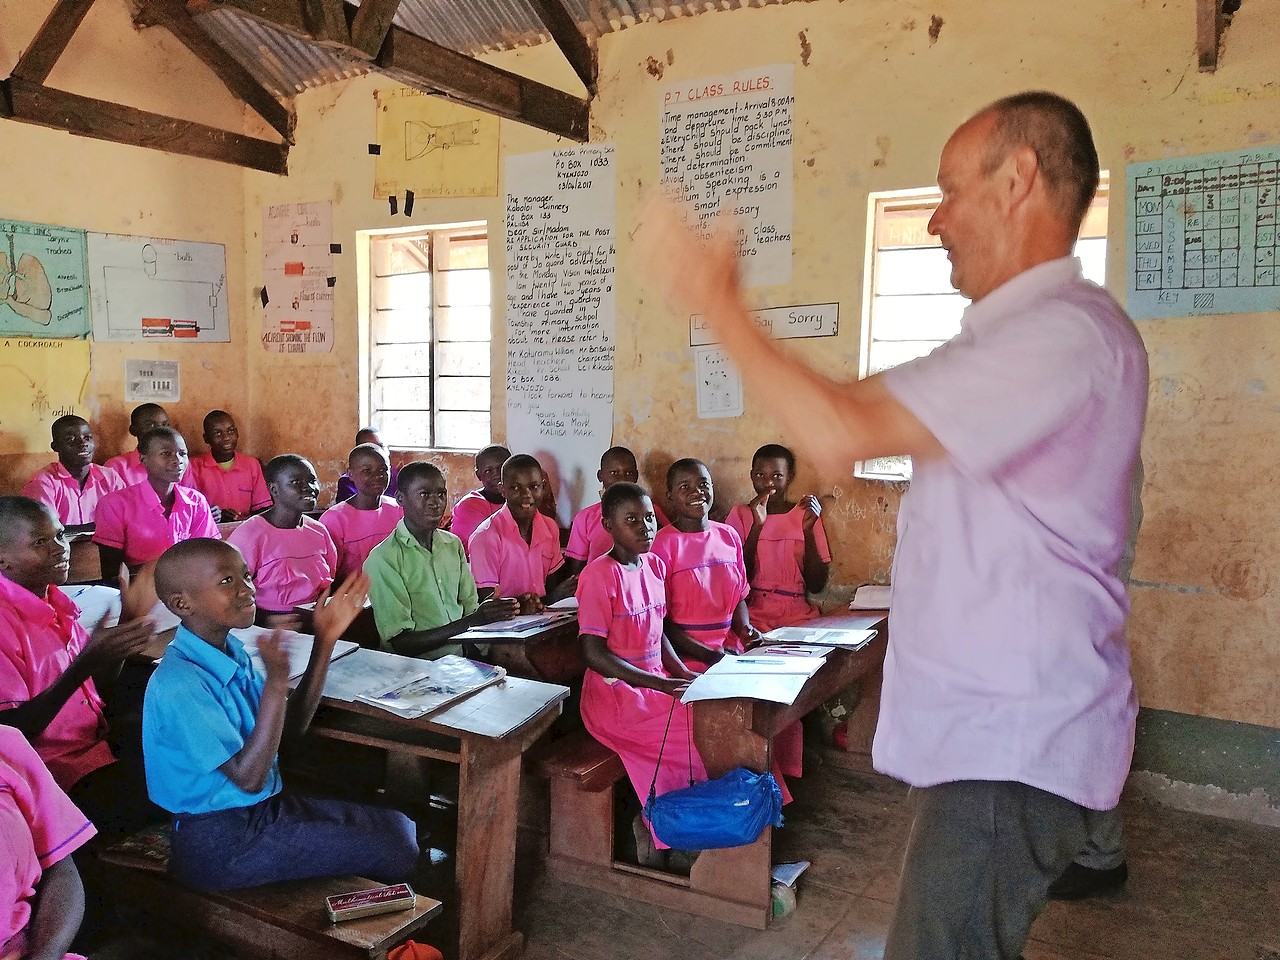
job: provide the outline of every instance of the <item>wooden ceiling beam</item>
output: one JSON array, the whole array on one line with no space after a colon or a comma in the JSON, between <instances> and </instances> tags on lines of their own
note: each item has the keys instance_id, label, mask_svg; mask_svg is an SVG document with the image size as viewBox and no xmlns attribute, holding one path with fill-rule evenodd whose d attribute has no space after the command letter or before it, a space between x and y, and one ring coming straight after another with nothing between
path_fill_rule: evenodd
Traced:
<instances>
[{"instance_id":1,"label":"wooden ceiling beam","mask_svg":"<svg viewBox=\"0 0 1280 960\"><path fill-rule=\"evenodd\" d=\"M0 82L0 102L5 104L12 119L97 139L223 162L282 175L287 173L288 146L104 101L52 89L15 76Z\"/></svg>"},{"instance_id":2,"label":"wooden ceiling beam","mask_svg":"<svg viewBox=\"0 0 1280 960\"><path fill-rule=\"evenodd\" d=\"M530 0L531 6L579 77L590 96L594 96L597 90L598 66L596 53L561 0Z\"/></svg>"},{"instance_id":3,"label":"wooden ceiling beam","mask_svg":"<svg viewBox=\"0 0 1280 960\"><path fill-rule=\"evenodd\" d=\"M402 0L363 0L355 12L351 27L351 41L353 46L371 59L377 57L393 25L394 17Z\"/></svg>"},{"instance_id":4,"label":"wooden ceiling beam","mask_svg":"<svg viewBox=\"0 0 1280 960\"><path fill-rule=\"evenodd\" d=\"M352 40L345 14L342 0L302 0L305 18L312 38L323 45L329 46L350 47Z\"/></svg>"},{"instance_id":5,"label":"wooden ceiling beam","mask_svg":"<svg viewBox=\"0 0 1280 960\"><path fill-rule=\"evenodd\" d=\"M229 90L242 100L278 132L287 143L293 143L294 113L267 91L246 68L199 27L181 0L146 0L133 21L140 26L162 25L219 77Z\"/></svg>"},{"instance_id":6,"label":"wooden ceiling beam","mask_svg":"<svg viewBox=\"0 0 1280 960\"><path fill-rule=\"evenodd\" d=\"M94 0L58 0L35 37L19 59L11 74L37 84L43 84L92 5Z\"/></svg>"},{"instance_id":7,"label":"wooden ceiling beam","mask_svg":"<svg viewBox=\"0 0 1280 960\"><path fill-rule=\"evenodd\" d=\"M1217 70L1222 29L1221 0L1196 0L1196 29L1199 72L1213 72Z\"/></svg>"}]
</instances>

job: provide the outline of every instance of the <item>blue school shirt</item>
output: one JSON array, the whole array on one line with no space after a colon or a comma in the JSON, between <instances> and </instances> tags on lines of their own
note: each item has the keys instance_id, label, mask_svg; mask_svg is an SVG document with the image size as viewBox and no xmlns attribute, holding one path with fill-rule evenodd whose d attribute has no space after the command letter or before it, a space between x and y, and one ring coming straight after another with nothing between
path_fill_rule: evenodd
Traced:
<instances>
[{"instance_id":1,"label":"blue school shirt","mask_svg":"<svg viewBox=\"0 0 1280 960\"><path fill-rule=\"evenodd\" d=\"M278 755L262 790L249 794L233 783L218 768L240 750L255 725L258 708L265 685L239 641L228 635L225 654L181 625L148 684L143 707L143 746L147 786L151 801L172 813L203 813L250 806L281 791Z\"/></svg>"}]
</instances>

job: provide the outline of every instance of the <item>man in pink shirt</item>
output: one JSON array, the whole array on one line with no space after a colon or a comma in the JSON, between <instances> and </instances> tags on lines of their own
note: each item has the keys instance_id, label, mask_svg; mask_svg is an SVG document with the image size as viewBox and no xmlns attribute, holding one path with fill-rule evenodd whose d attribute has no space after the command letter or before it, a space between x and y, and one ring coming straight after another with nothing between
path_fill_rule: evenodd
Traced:
<instances>
[{"instance_id":1,"label":"man in pink shirt","mask_svg":"<svg viewBox=\"0 0 1280 960\"><path fill-rule=\"evenodd\" d=\"M486 520L501 509L504 503L501 487L502 466L512 455L506 447L494 444L481 449L475 456L475 474L483 486L469 492L459 499L453 509L448 531L461 539L469 557L469 542L476 529Z\"/></svg>"},{"instance_id":2,"label":"man in pink shirt","mask_svg":"<svg viewBox=\"0 0 1280 960\"><path fill-rule=\"evenodd\" d=\"M171 427L170 419L162 406L154 403L145 403L138 406L131 412L129 434L139 439L147 432L158 427ZM146 479L146 471L141 459L141 450L139 448L110 458L104 465L111 469L129 486L139 483ZM191 485L189 473L185 473L179 482Z\"/></svg>"},{"instance_id":3,"label":"man in pink shirt","mask_svg":"<svg viewBox=\"0 0 1280 960\"><path fill-rule=\"evenodd\" d=\"M112 682L125 657L142 651L151 638L151 621L135 618L136 607L147 605L136 588L125 593L121 626L108 627L101 621L90 635L78 621L79 609L58 587L67 579L70 552L63 527L46 506L26 497L0 497L0 725L15 727L29 739L56 780L97 823L104 833L124 832L142 825L154 810L146 800L139 743L125 750L119 763L107 741L107 723L96 680Z\"/></svg>"},{"instance_id":4,"label":"man in pink shirt","mask_svg":"<svg viewBox=\"0 0 1280 960\"><path fill-rule=\"evenodd\" d=\"M576 576L567 577L560 545L558 525L538 510L543 484L543 471L534 456L521 454L510 457L502 467L501 482L506 504L476 530L471 541L471 566L482 601L490 596L519 598L523 613L539 612L544 604L572 595L577 583Z\"/></svg>"},{"instance_id":5,"label":"man in pink shirt","mask_svg":"<svg viewBox=\"0 0 1280 960\"><path fill-rule=\"evenodd\" d=\"M201 493L178 483L186 471L188 461L185 440L171 428L159 427L144 433L139 442L143 463L147 470L147 480L108 495L99 505L94 540L99 546L103 579L115 581L121 561L133 568L156 559L172 544L195 537L220 539L220 533L207 501Z\"/></svg>"},{"instance_id":6,"label":"man in pink shirt","mask_svg":"<svg viewBox=\"0 0 1280 960\"><path fill-rule=\"evenodd\" d=\"M107 494L123 488L126 484L112 469L93 464L96 442L88 421L74 415L66 415L55 420L51 429L52 439L51 446L59 459L35 474L22 489L22 494L46 504L52 508L62 524L74 532L93 526L98 501Z\"/></svg>"},{"instance_id":7,"label":"man in pink shirt","mask_svg":"<svg viewBox=\"0 0 1280 960\"><path fill-rule=\"evenodd\" d=\"M241 520L271 505L261 465L257 459L237 452L238 430L232 417L224 411L215 410L207 414L203 423L203 437L210 450L191 459L189 478L191 486L203 493L211 505L219 508L221 522Z\"/></svg>"},{"instance_id":8,"label":"man in pink shirt","mask_svg":"<svg viewBox=\"0 0 1280 960\"><path fill-rule=\"evenodd\" d=\"M654 285L673 291L684 311L704 314L746 381L825 476L846 475L855 460L902 453L913 456L914 477L900 513L892 599L893 627L873 756L877 768L914 786L915 811L899 895L884 954L886 960L949 960L961 956L1017 958L1051 885L1082 848L1096 818L1115 809L1130 765L1137 707L1123 627L1129 601L1118 574L1128 528L1130 491L1145 414L1148 380L1146 351L1132 322L1106 292L1084 280L1071 251L1098 182L1098 160L1088 123L1075 105L1049 93L1027 93L997 101L960 126L943 150L938 176L943 198L928 226L950 256L952 285L972 300L956 338L926 357L856 383L835 383L804 365L756 330L744 306L732 231L724 229L702 242L669 206L651 204L640 231Z\"/></svg>"}]
</instances>

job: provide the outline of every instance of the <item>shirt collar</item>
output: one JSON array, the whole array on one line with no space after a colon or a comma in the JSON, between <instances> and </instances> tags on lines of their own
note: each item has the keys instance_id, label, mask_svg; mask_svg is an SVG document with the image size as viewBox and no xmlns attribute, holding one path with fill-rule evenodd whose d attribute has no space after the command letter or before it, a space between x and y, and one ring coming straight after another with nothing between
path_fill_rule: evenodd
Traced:
<instances>
[{"instance_id":1,"label":"shirt collar","mask_svg":"<svg viewBox=\"0 0 1280 960\"><path fill-rule=\"evenodd\" d=\"M403 519L400 519L393 530L392 536L402 544L408 547L422 550L426 549L408 529ZM437 528L432 535L432 550L437 544L438 540L438 536L441 531Z\"/></svg>"},{"instance_id":2,"label":"shirt collar","mask_svg":"<svg viewBox=\"0 0 1280 960\"><path fill-rule=\"evenodd\" d=\"M45 597L40 597L8 578L0 575L0 597L15 607L25 617L39 625L46 626L56 621L59 617L78 613L78 609L73 602L54 586L48 588Z\"/></svg>"},{"instance_id":3,"label":"shirt collar","mask_svg":"<svg viewBox=\"0 0 1280 960\"><path fill-rule=\"evenodd\" d=\"M1075 256L1067 256L1042 263L1020 273L977 302L970 304L964 311L961 322L962 328L974 332L981 332L988 329L1001 318L1010 315L1027 303L1041 298L1048 292L1071 281L1083 278L1080 262Z\"/></svg>"},{"instance_id":4,"label":"shirt collar","mask_svg":"<svg viewBox=\"0 0 1280 960\"><path fill-rule=\"evenodd\" d=\"M229 633L226 640L226 653L222 652L187 629L184 625L179 625L169 649L209 673L225 688L239 671L252 671L252 665L242 644Z\"/></svg>"}]
</instances>

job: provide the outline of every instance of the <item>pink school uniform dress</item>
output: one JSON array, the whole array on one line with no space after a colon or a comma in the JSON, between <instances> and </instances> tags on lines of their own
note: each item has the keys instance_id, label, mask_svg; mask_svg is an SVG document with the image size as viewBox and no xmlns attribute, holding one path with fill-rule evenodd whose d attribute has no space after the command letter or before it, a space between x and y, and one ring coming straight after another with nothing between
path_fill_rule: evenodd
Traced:
<instances>
[{"instance_id":1,"label":"pink school uniform dress","mask_svg":"<svg viewBox=\"0 0 1280 960\"><path fill-rule=\"evenodd\" d=\"M323 524L306 516L301 517L301 526L290 529L275 528L263 515L248 518L229 534L227 540L240 551L255 581L257 606L270 612L289 612L299 605L315 601L334 580L338 569L337 549L329 532Z\"/></svg>"},{"instance_id":2,"label":"pink school uniform dress","mask_svg":"<svg viewBox=\"0 0 1280 960\"><path fill-rule=\"evenodd\" d=\"M109 459L104 465L115 472L124 482L125 486L131 486L148 480L146 469L141 462L139 450L136 449ZM190 461L187 468L179 483L184 486L194 487Z\"/></svg>"},{"instance_id":3,"label":"pink school uniform dress","mask_svg":"<svg viewBox=\"0 0 1280 960\"><path fill-rule=\"evenodd\" d=\"M617 753L639 798L644 802L657 769L656 793L661 794L707 779L705 769L695 749L691 768L688 747L692 721L690 709L663 692L631 685L588 669L582 682L581 713L585 727L594 738ZM665 563L650 552L640 556L638 569L628 569L606 554L589 563L581 573L577 592L580 634L603 637L610 652L649 673L668 677L662 662L663 621L666 614ZM657 759L670 716L670 728L661 767ZM655 847L667 848L655 835Z\"/></svg>"},{"instance_id":4,"label":"pink school uniform dress","mask_svg":"<svg viewBox=\"0 0 1280 960\"><path fill-rule=\"evenodd\" d=\"M64 525L84 525L94 523L98 503L108 494L124 488L126 483L115 471L107 467L91 464L83 487L66 469L61 462L55 461L36 473L22 488L22 495L49 505Z\"/></svg>"},{"instance_id":5,"label":"pink school uniform dress","mask_svg":"<svg viewBox=\"0 0 1280 960\"><path fill-rule=\"evenodd\" d=\"M37 754L16 729L0 726L0 958L25 957L29 951L27 931L39 883L44 871L80 848L96 834L96 829L53 780ZM65 954L66 959L84 960L76 954Z\"/></svg>"},{"instance_id":6,"label":"pink school uniform dress","mask_svg":"<svg viewBox=\"0 0 1280 960\"><path fill-rule=\"evenodd\" d=\"M535 513L530 544L525 542L508 508L504 506L475 530L471 540L470 561L478 589L495 588L498 597L510 597L531 593L541 597L547 593L546 582L548 577L562 566L564 561L559 539L559 529L554 521L539 512Z\"/></svg>"},{"instance_id":7,"label":"pink school uniform dress","mask_svg":"<svg viewBox=\"0 0 1280 960\"><path fill-rule=\"evenodd\" d=\"M370 552L391 534L404 514L396 500L383 496L375 510L358 510L347 501L331 505L321 516L320 521L331 535L338 554L338 580L343 580L352 573L360 571Z\"/></svg>"},{"instance_id":8,"label":"pink school uniform dress","mask_svg":"<svg viewBox=\"0 0 1280 960\"><path fill-rule=\"evenodd\" d=\"M740 536L731 526L712 521L707 532L684 533L671 526L660 529L653 541L651 552L663 560L666 567L666 591L669 617L695 640L711 648L736 653L742 652L741 641L731 630L733 614L739 603L748 596L749 591ZM701 664L689 666L696 671Z\"/></svg>"},{"instance_id":9,"label":"pink school uniform dress","mask_svg":"<svg viewBox=\"0 0 1280 960\"><path fill-rule=\"evenodd\" d=\"M816 618L820 612L807 599L802 570L805 547L803 525L804 507L799 504L785 514L772 514L767 517L757 543L755 575L751 581L748 607L753 625L763 632L782 626L794 625ZM726 519L745 543L753 523L752 511L747 504L739 504L733 508ZM828 543L822 521L820 517L813 528L819 556L828 564L831 559Z\"/></svg>"},{"instance_id":10,"label":"pink school uniform dress","mask_svg":"<svg viewBox=\"0 0 1280 960\"><path fill-rule=\"evenodd\" d=\"M191 459L189 467L190 484L203 493L211 505L232 510L242 517L271 505L272 500L264 480L261 464L256 458L235 452L231 468L225 468L214 459L212 453L207 452Z\"/></svg>"},{"instance_id":11,"label":"pink school uniform dress","mask_svg":"<svg viewBox=\"0 0 1280 960\"><path fill-rule=\"evenodd\" d=\"M0 711L17 707L47 690L65 673L88 639L87 630L78 622L79 607L54 585L49 587L43 599L5 577L0 577ZM115 761L106 739L107 725L103 711L103 704L92 679L87 679L69 698L39 736L35 737L32 744L58 784L68 790L86 775Z\"/></svg>"},{"instance_id":12,"label":"pink school uniform dress","mask_svg":"<svg viewBox=\"0 0 1280 960\"><path fill-rule=\"evenodd\" d=\"M504 502L493 503L486 498L481 490L477 489L466 494L454 505L449 531L461 539L469 557L469 540L481 524L504 507Z\"/></svg>"},{"instance_id":13,"label":"pink school uniform dress","mask_svg":"<svg viewBox=\"0 0 1280 960\"><path fill-rule=\"evenodd\" d=\"M567 557L586 563L610 551L613 546L612 536L604 529L602 521L602 503L598 502L582 509L575 516L572 522L569 539L564 552ZM664 528L669 522L659 506L655 502L654 510L659 527Z\"/></svg>"},{"instance_id":14,"label":"pink school uniform dress","mask_svg":"<svg viewBox=\"0 0 1280 960\"><path fill-rule=\"evenodd\" d=\"M129 566L141 565L159 557L170 545L194 538L222 539L207 502L199 491L180 485L174 487L174 503L167 518L157 494L150 482L144 481L108 495L99 503L93 540L101 545L122 550Z\"/></svg>"}]
</instances>

